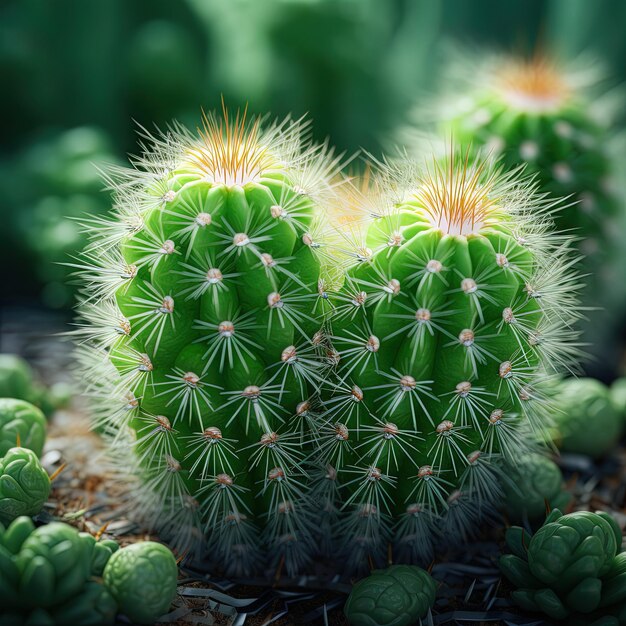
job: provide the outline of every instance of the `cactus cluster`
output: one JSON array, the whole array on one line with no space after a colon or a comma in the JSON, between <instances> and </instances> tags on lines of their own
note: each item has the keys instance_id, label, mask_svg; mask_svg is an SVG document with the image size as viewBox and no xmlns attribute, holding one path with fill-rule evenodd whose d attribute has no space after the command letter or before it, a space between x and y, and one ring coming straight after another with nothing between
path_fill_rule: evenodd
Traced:
<instances>
[{"instance_id":1,"label":"cactus cluster","mask_svg":"<svg viewBox=\"0 0 626 626\"><path fill-rule=\"evenodd\" d=\"M109 441L116 466L136 488L129 497L134 513L184 551L206 546L211 559L232 574L271 564L292 573L305 568L312 554L342 545L350 567L380 559L391 537L402 558L412 561L428 558L440 533L463 539L498 496L499 461L515 462L544 426L542 382L577 356L573 325L580 315L577 298L581 285L572 268L569 237L552 232L551 212L557 204L539 195L534 185L480 157L453 148L450 157L421 166L406 159L382 163L367 190L358 190L339 173L340 160L326 144L311 144L302 121L270 124L224 115L207 115L197 135L177 126L148 140L132 169L113 169L108 177L116 203L108 219L89 224L90 243L77 265L84 286L76 335L79 341L76 360L86 393L93 401L94 424Z\"/></svg>"},{"instance_id":2,"label":"cactus cluster","mask_svg":"<svg viewBox=\"0 0 626 626\"><path fill-rule=\"evenodd\" d=\"M526 610L542 612L557 620L567 620L567 624L586 626L616 626L626 624L626 588L623 583L626 576L626 554L621 552L622 532L616 521L608 513L583 511L564 515L556 508L548 517L544 525L531 537L522 528L512 527L507 531L506 542L512 553L501 557L500 566L504 574L517 588L512 595L517 604Z\"/></svg>"}]
</instances>

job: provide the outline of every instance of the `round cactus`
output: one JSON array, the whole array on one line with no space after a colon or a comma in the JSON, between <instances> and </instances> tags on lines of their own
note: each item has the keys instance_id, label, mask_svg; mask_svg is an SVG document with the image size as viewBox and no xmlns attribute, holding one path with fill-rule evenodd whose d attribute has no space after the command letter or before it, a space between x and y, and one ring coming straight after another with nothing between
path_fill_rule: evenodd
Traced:
<instances>
[{"instance_id":1,"label":"round cactus","mask_svg":"<svg viewBox=\"0 0 626 626\"><path fill-rule=\"evenodd\" d=\"M504 500L502 506L503 511L510 520L516 522L521 522L526 518L531 521L543 519L548 511L555 508L564 509L572 496L562 491L563 477L558 466L548 458L539 454L530 454L519 460L517 464L507 468L507 480L503 481Z\"/></svg>"},{"instance_id":2,"label":"round cactus","mask_svg":"<svg viewBox=\"0 0 626 626\"><path fill-rule=\"evenodd\" d=\"M623 416L619 413L608 388L599 381L588 378L567 379L558 386L558 394L554 400L555 441L562 451L587 455L598 459L612 450L619 439L624 427Z\"/></svg>"},{"instance_id":3,"label":"round cactus","mask_svg":"<svg viewBox=\"0 0 626 626\"><path fill-rule=\"evenodd\" d=\"M46 419L41 411L35 406L24 400L17 400L13 398L0 398L0 456L4 456L9 449L18 445L33 451L37 456L41 456L46 438Z\"/></svg>"},{"instance_id":4,"label":"round cactus","mask_svg":"<svg viewBox=\"0 0 626 626\"><path fill-rule=\"evenodd\" d=\"M41 465L37 456L33 451L26 448L11 448L0 461L0 522L8 523L23 515L33 516L40 512L49 495L50 489L50 480L48 474Z\"/></svg>"},{"instance_id":5,"label":"round cactus","mask_svg":"<svg viewBox=\"0 0 626 626\"><path fill-rule=\"evenodd\" d=\"M612 137L608 100L600 97L594 83L598 77L597 67L572 68L550 55L538 53L528 59L495 55L472 59L472 65L460 62L465 71L463 80L446 80L447 85L453 84L453 95L442 98L436 114L438 129L478 148L484 146L501 157L508 167L525 166L525 172L536 176L542 191L571 200L553 215L559 228L577 234L584 268L594 276L582 294L584 301L591 306L605 308L603 324L589 323L585 325L585 332L594 352L616 367L618 356L611 335L619 318L626 294L615 271L620 245L619 234L623 229L619 214L620 200L612 182L614 171L608 145Z\"/></svg>"},{"instance_id":6,"label":"round cactus","mask_svg":"<svg viewBox=\"0 0 626 626\"><path fill-rule=\"evenodd\" d=\"M17 445L32 450L38 458L42 452L46 434L46 421L42 411L27 401L10 398L0 398L0 457L5 455L7 451Z\"/></svg>"},{"instance_id":7,"label":"round cactus","mask_svg":"<svg viewBox=\"0 0 626 626\"><path fill-rule=\"evenodd\" d=\"M320 357L317 336L326 302L319 283L326 256L318 210L332 195L337 161L326 145L312 145L304 135L305 124L288 120L264 127L259 119L247 121L245 113L234 118L207 115L197 137L179 127L154 139L131 169L111 172L116 202L110 219L91 231L92 242L77 265L87 288L77 332L83 343L78 355L84 389L95 399L95 423L110 434L112 453L124 456L129 473L143 477L133 497L136 514L185 551L197 547L199 537L208 539L211 557L232 572L251 571L264 545L275 564L284 563L291 573L304 562L313 546L305 503L304 443L309 439L309 422L316 416L313 395L324 376L325 361Z\"/></svg>"},{"instance_id":8,"label":"round cactus","mask_svg":"<svg viewBox=\"0 0 626 626\"><path fill-rule=\"evenodd\" d=\"M404 565L395 565L383 570L377 570L354 586L344 608L344 613L352 626L409 626L425 616L435 602L436 584L433 578L425 571L416 566Z\"/></svg>"},{"instance_id":9,"label":"round cactus","mask_svg":"<svg viewBox=\"0 0 626 626\"><path fill-rule=\"evenodd\" d=\"M130 545L114 553L106 565L103 576L105 584L119 605L119 611L125 615L135 623L146 624L153 624L157 618L167 612L176 595L178 568L172 552L162 544L147 541Z\"/></svg>"},{"instance_id":10,"label":"round cactus","mask_svg":"<svg viewBox=\"0 0 626 626\"><path fill-rule=\"evenodd\" d=\"M575 353L569 324L579 315L576 298L580 285L568 255L567 238L551 232L549 214L552 203L536 193L534 185L464 152L455 152L446 159L423 166L406 161L386 163L373 181L372 191L338 217L352 260L342 288L330 297L334 307L327 336L338 379L325 396L326 422L317 441L321 460L334 469L328 475L338 483L344 509L349 511L341 541L362 561L384 557L392 528L398 557L427 561L436 526L445 532L445 540L462 539L477 525L477 518L499 494L497 458L514 463L545 425L545 398L541 388L550 371L561 369Z\"/></svg>"}]
</instances>

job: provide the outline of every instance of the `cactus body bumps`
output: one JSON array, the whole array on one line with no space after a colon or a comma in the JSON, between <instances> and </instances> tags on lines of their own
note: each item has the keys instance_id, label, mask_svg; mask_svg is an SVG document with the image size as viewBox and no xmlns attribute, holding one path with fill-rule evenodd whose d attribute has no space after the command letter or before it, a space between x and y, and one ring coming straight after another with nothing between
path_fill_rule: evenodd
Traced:
<instances>
[{"instance_id":1,"label":"cactus body bumps","mask_svg":"<svg viewBox=\"0 0 626 626\"><path fill-rule=\"evenodd\" d=\"M465 537L499 491L496 458L514 464L543 424L541 383L547 372L562 367L574 353L566 346L573 333L568 326L577 317L578 278L571 273L566 240L550 232L549 204L535 193L534 186L483 161L473 161L466 152L421 167L405 161L383 165L370 194L339 219L353 260L342 289L331 297L334 309L328 333L339 381L325 397L326 421L318 441L321 458L332 470L327 473L343 496L343 511L351 511L343 524L351 539L341 538L353 557L366 564L370 558L384 559L392 533L396 559L429 561L433 539L442 531L446 542Z\"/></svg>"},{"instance_id":2,"label":"cactus body bumps","mask_svg":"<svg viewBox=\"0 0 626 626\"><path fill-rule=\"evenodd\" d=\"M320 326L325 302L317 293L324 248L319 240L318 208L332 193L331 174L337 163L325 146L311 145L305 137L303 123L286 121L262 129L260 120L246 121L245 115L230 120L225 111L223 119L209 114L197 136L179 128L153 140L131 170L112 171L111 180L117 200L112 216L96 230L79 266L87 286L77 333L83 340L79 358L96 404L96 423L109 434L112 451L142 479L132 497L134 510L185 550L199 537L207 537L212 558L230 571L250 571L264 546L276 563L283 562L290 571L303 563L311 543L305 511L302 441L309 439L307 421L313 414L312 396L324 374L313 339Z\"/></svg>"}]
</instances>

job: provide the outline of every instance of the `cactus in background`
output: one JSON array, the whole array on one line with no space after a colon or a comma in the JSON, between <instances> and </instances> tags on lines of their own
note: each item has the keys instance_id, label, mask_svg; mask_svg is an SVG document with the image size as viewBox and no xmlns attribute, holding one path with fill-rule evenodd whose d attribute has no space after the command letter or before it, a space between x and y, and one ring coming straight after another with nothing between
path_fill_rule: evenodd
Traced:
<instances>
[{"instance_id":1,"label":"cactus in background","mask_svg":"<svg viewBox=\"0 0 626 626\"><path fill-rule=\"evenodd\" d=\"M608 454L617 444L624 429L624 419L608 387L601 382L590 378L571 378L561 382L555 390L553 415L554 421L554 441L563 452L583 454L596 459Z\"/></svg>"},{"instance_id":2,"label":"cactus in background","mask_svg":"<svg viewBox=\"0 0 626 626\"><path fill-rule=\"evenodd\" d=\"M502 485L505 497L502 504L502 509L509 520L518 523L525 521L536 521L544 518L549 511L556 508L563 510L570 503L571 495L563 491L563 478L559 467L550 459L539 454L531 454L519 459L517 464L508 468L506 479Z\"/></svg>"},{"instance_id":3,"label":"cactus in background","mask_svg":"<svg viewBox=\"0 0 626 626\"><path fill-rule=\"evenodd\" d=\"M506 542L512 553L500 557L500 567L503 573L517 588L512 594L513 600L523 609L542 612L557 620L567 619L567 624L594 626L618 626L626 623L626 589L624 582L626 567L626 554L621 553L622 532L616 521L608 513L580 511L565 516L557 508L551 512L544 525L531 537L521 527L511 527L506 533Z\"/></svg>"},{"instance_id":4,"label":"cactus in background","mask_svg":"<svg viewBox=\"0 0 626 626\"><path fill-rule=\"evenodd\" d=\"M27 401L10 398L0 398L0 457L4 456L9 450L17 445L32 450L37 457L41 456L46 436L46 421L42 411Z\"/></svg>"},{"instance_id":5,"label":"cactus in background","mask_svg":"<svg viewBox=\"0 0 626 626\"><path fill-rule=\"evenodd\" d=\"M131 498L134 514L182 550L193 550L203 541L215 563L231 573L249 572L262 562L259 557L264 547L275 565L283 565L291 574L305 562L313 544L305 493L304 444L310 439L309 422L315 419L314 393L324 379L326 363L319 351L317 332L327 303L318 284L327 254L321 238L324 223L317 210L332 197L339 160L326 145L314 145L309 141L306 122L285 120L265 126L260 119L247 120L245 112L234 117L206 115L197 136L178 126L150 141L131 169L113 169L109 178L116 202L110 218L87 225L91 241L77 265L85 290L76 333L80 343L77 359L84 388L95 400L95 424L107 432L117 467L127 469L126 481L141 477Z\"/></svg>"},{"instance_id":6,"label":"cactus in background","mask_svg":"<svg viewBox=\"0 0 626 626\"><path fill-rule=\"evenodd\" d=\"M553 216L560 230L568 230L579 239L579 249L585 256L583 269L594 276L581 295L585 305L606 310L595 315L604 322L584 325L585 339L593 344L593 352L615 369L618 357L612 333L623 309L626 292L621 286L618 258L623 224L619 208L621 203L614 185L614 167L608 146L613 138L611 98L598 97L598 69L594 67L571 69L546 55L538 53L528 59L493 55L480 58L471 57L471 64L465 59L452 64L463 78L457 80L453 74L447 82L446 95L437 104L437 130L476 147L486 146L509 167L525 164L525 173L536 175L542 191L570 200ZM423 128L424 108L415 111L415 120Z\"/></svg>"},{"instance_id":7,"label":"cactus in background","mask_svg":"<svg viewBox=\"0 0 626 626\"><path fill-rule=\"evenodd\" d=\"M538 194L534 184L483 159L473 160L468 153L454 150L449 157L422 167L405 159L384 163L373 179L371 193L359 194L336 218L344 249L352 258L342 288L329 296L334 308L326 338L338 380L325 393L325 423L317 440L320 458L328 467L321 481L327 495L323 508L331 507L334 493L343 496L340 539L352 563L384 562L390 538L395 544L394 560L430 561L433 542L442 531L446 542L465 539L500 492L497 459L514 464L544 428L546 398L541 391L543 380L576 358L576 333L570 328L580 314L576 297L581 285L573 266L568 237L552 232L550 214L556 203Z\"/></svg>"}]
</instances>

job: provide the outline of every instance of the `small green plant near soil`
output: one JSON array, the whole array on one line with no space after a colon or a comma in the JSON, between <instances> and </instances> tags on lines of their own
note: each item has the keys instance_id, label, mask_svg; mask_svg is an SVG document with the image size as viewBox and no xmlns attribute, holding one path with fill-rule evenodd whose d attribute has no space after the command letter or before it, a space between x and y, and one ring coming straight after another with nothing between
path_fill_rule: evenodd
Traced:
<instances>
[{"instance_id":1,"label":"small green plant near soil","mask_svg":"<svg viewBox=\"0 0 626 626\"><path fill-rule=\"evenodd\" d=\"M386 569L373 571L370 575L355 584L344 607L345 615L352 626L410 626L426 616L429 610L434 604L437 584L430 574L416 566L404 565L393 565Z\"/></svg>"},{"instance_id":2,"label":"small green plant near soil","mask_svg":"<svg viewBox=\"0 0 626 626\"><path fill-rule=\"evenodd\" d=\"M553 405L554 429L554 441L562 451L586 455L598 459L610 452L616 445L624 430L624 414L616 402L620 398L601 382L590 378L565 379L556 387Z\"/></svg>"},{"instance_id":3,"label":"small green plant near soil","mask_svg":"<svg viewBox=\"0 0 626 626\"><path fill-rule=\"evenodd\" d=\"M556 620L566 620L567 624L594 626L615 626L626 624L626 554L621 552L622 534L617 522L607 513L576 512L564 515L556 508L548 516L543 526L532 536L520 527L511 527L506 533L506 542L512 553L500 557L500 567L503 573L516 588L512 594L513 599L522 609L543 613Z\"/></svg>"},{"instance_id":4,"label":"small green plant near soil","mask_svg":"<svg viewBox=\"0 0 626 626\"><path fill-rule=\"evenodd\" d=\"M33 516L39 513L48 499L50 491L50 479L46 471L42 466L37 455L31 449L18 447L9 449L0 460L0 522L6 524L21 516Z\"/></svg>"},{"instance_id":5,"label":"small green plant near soil","mask_svg":"<svg viewBox=\"0 0 626 626\"><path fill-rule=\"evenodd\" d=\"M563 511L571 499L571 495L563 491L563 480L560 468L550 459L540 454L529 454L520 459L517 464L509 467L507 472L506 479L503 483L504 497L502 504L502 509L507 518L513 522L520 523L526 520L532 522L545 518L546 510L559 509Z\"/></svg>"},{"instance_id":6,"label":"small green plant near soil","mask_svg":"<svg viewBox=\"0 0 626 626\"><path fill-rule=\"evenodd\" d=\"M46 436L46 420L41 410L26 401L12 398L0 398L0 457L4 456L10 449L19 446L32 450L37 457L41 456Z\"/></svg>"},{"instance_id":7,"label":"small green plant near soil","mask_svg":"<svg viewBox=\"0 0 626 626\"><path fill-rule=\"evenodd\" d=\"M55 522L36 528L29 517L19 517L7 526L0 526L0 622L14 626L63 626L70 624L77 626L95 626L114 623L117 614L124 615L135 623L153 624L168 609L176 593L177 565L172 552L160 544L149 542L136 543L120 549L116 541L96 538L65 523Z\"/></svg>"}]
</instances>

